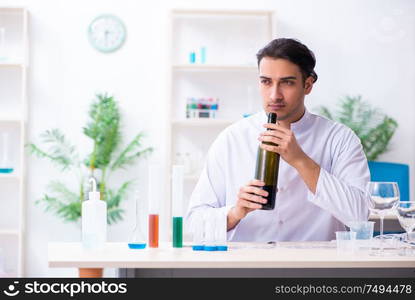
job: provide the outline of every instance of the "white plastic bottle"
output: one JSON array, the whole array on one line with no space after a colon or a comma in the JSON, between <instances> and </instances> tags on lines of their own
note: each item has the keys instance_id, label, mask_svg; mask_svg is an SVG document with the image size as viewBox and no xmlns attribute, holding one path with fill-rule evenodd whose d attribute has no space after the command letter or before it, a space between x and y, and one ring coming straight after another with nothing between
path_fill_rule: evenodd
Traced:
<instances>
[{"instance_id":1,"label":"white plastic bottle","mask_svg":"<svg viewBox=\"0 0 415 300\"><path fill-rule=\"evenodd\" d=\"M100 193L96 189L96 182L94 178L92 178L88 181L92 184L92 192L89 192L89 200L82 202L82 243L84 249L95 250L103 248L106 241L107 227L107 205L105 201L100 200Z\"/></svg>"}]
</instances>

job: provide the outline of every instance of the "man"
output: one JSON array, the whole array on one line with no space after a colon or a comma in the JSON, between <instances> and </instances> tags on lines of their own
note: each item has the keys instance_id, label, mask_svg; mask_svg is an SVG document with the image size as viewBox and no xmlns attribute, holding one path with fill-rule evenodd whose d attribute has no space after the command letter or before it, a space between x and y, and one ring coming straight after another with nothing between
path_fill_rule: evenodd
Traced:
<instances>
[{"instance_id":1,"label":"man","mask_svg":"<svg viewBox=\"0 0 415 300\"><path fill-rule=\"evenodd\" d=\"M278 241L330 240L335 238L335 231L343 230L348 221L367 220L369 213L369 198L364 188L370 177L367 162L359 139L350 129L343 125L308 112L304 104L305 96L310 93L317 78L314 54L304 45L294 39L275 39L258 52L259 82L263 106L263 111L235 123L224 130L213 143L208 153L206 165L192 194L187 217L190 222L203 216L214 217L215 214L227 213L228 241L255 241L259 242ZM263 149L279 153L281 157L279 170L275 210L261 210L266 192L260 188L264 183L253 179L258 145ZM277 124L267 124L267 115L270 111L277 113ZM260 142L271 142L279 146L266 145ZM212 213L204 214L207 210Z\"/></svg>"}]
</instances>

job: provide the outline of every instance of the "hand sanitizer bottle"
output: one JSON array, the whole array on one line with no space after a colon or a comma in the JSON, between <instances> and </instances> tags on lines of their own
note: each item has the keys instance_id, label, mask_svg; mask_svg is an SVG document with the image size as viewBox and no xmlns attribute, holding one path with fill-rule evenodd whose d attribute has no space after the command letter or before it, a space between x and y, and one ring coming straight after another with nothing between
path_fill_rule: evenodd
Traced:
<instances>
[{"instance_id":1,"label":"hand sanitizer bottle","mask_svg":"<svg viewBox=\"0 0 415 300\"><path fill-rule=\"evenodd\" d=\"M92 184L92 192L89 192L89 200L82 202L82 239L83 249L94 250L102 249L106 241L107 223L107 205L105 201L100 200L100 193L96 189L96 182L94 178L92 178L88 181Z\"/></svg>"}]
</instances>

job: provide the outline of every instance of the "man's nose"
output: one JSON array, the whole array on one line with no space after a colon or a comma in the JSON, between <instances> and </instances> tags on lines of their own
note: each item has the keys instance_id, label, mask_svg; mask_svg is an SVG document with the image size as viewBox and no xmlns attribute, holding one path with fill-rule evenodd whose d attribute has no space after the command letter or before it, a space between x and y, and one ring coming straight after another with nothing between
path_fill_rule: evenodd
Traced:
<instances>
[{"instance_id":1,"label":"man's nose","mask_svg":"<svg viewBox=\"0 0 415 300\"><path fill-rule=\"evenodd\" d=\"M282 99L283 98L281 89L279 85L278 84L274 84L271 88L270 95L270 99L274 101L278 99Z\"/></svg>"}]
</instances>

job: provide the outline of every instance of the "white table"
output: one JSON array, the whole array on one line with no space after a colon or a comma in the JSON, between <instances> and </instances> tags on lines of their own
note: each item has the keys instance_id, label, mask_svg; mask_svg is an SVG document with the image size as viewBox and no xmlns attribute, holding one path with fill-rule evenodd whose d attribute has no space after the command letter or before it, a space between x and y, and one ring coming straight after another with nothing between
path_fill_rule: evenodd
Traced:
<instances>
[{"instance_id":1,"label":"white table","mask_svg":"<svg viewBox=\"0 0 415 300\"><path fill-rule=\"evenodd\" d=\"M48 257L49 267L73 267L85 270L91 269L98 270L105 268L172 269L315 269L331 269L333 273L338 269L372 269L375 275L377 269L395 270L399 268L404 268L415 276L415 256L408 256L388 255L381 257L371 256L368 251L359 251L354 254L344 254L338 253L334 242L279 242L275 248L265 244L243 243L229 243L229 251L220 252L194 251L189 247L174 249L168 244L162 243L159 248L154 249L148 248L141 250L132 250L128 248L127 243L107 243L104 250L93 252L83 250L80 243L48 243ZM99 274L91 274L96 278Z\"/></svg>"}]
</instances>

